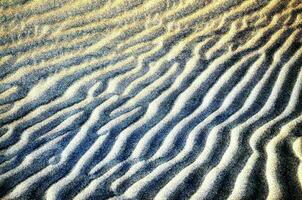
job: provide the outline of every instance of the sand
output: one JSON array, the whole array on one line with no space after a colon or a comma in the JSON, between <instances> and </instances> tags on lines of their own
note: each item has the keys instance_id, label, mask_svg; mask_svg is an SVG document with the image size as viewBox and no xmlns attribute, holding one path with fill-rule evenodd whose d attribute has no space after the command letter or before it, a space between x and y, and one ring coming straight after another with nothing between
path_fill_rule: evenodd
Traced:
<instances>
[{"instance_id":1,"label":"sand","mask_svg":"<svg viewBox=\"0 0 302 200\"><path fill-rule=\"evenodd\" d=\"M242 0L148 0L106 0L102 1L90 0L2 0L0 4L0 199L45 199L49 200L66 199L143 199L188 199L205 200L227 199L231 200L246 199L302 199L302 25L302 2L298 0L266 0L262 1Z\"/></svg>"}]
</instances>

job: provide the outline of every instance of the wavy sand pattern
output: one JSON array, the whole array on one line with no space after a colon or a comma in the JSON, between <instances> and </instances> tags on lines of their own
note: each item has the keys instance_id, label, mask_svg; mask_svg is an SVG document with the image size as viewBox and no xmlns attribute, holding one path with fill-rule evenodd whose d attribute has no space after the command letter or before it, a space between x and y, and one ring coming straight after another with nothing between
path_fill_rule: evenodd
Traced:
<instances>
[{"instance_id":1,"label":"wavy sand pattern","mask_svg":"<svg viewBox=\"0 0 302 200\"><path fill-rule=\"evenodd\" d=\"M86 199L178 199L223 199L236 200L241 199L302 200L302 0L91 0L1 0L0 5L0 199L45 199L49 200Z\"/></svg>"}]
</instances>

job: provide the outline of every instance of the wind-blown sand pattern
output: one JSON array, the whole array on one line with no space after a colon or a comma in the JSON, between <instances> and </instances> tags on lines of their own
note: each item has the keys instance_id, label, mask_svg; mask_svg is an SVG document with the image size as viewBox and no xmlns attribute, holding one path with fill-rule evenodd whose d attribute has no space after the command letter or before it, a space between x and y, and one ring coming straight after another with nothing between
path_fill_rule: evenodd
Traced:
<instances>
[{"instance_id":1,"label":"wind-blown sand pattern","mask_svg":"<svg viewBox=\"0 0 302 200\"><path fill-rule=\"evenodd\" d=\"M126 0L1 0L0 6L0 199L45 199L49 200L86 199L194 199L227 200L250 199L302 199L302 0L296 0Z\"/></svg>"}]
</instances>

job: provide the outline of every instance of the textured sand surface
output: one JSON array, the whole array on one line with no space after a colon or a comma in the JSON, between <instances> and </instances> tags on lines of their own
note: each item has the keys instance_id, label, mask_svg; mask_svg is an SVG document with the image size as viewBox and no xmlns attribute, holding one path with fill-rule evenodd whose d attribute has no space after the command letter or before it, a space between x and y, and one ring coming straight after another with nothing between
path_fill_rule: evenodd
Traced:
<instances>
[{"instance_id":1,"label":"textured sand surface","mask_svg":"<svg viewBox=\"0 0 302 200\"><path fill-rule=\"evenodd\" d=\"M302 0L60 0L0 0L0 199L52 200L87 199L143 199L237 200L241 199L302 200Z\"/></svg>"}]
</instances>

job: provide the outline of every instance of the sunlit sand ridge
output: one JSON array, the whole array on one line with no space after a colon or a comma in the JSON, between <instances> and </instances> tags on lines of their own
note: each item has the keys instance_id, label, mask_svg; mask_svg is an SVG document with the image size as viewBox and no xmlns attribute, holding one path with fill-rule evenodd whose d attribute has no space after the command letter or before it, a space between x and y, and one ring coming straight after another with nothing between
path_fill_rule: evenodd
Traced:
<instances>
[{"instance_id":1,"label":"sunlit sand ridge","mask_svg":"<svg viewBox=\"0 0 302 200\"><path fill-rule=\"evenodd\" d=\"M245 0L81 0L1 0L0 5L0 199L45 199L49 200L66 199L154 199L158 200L173 199L223 199L236 200L241 199L302 200L302 4L301 0L265 0L261 1Z\"/></svg>"}]
</instances>

